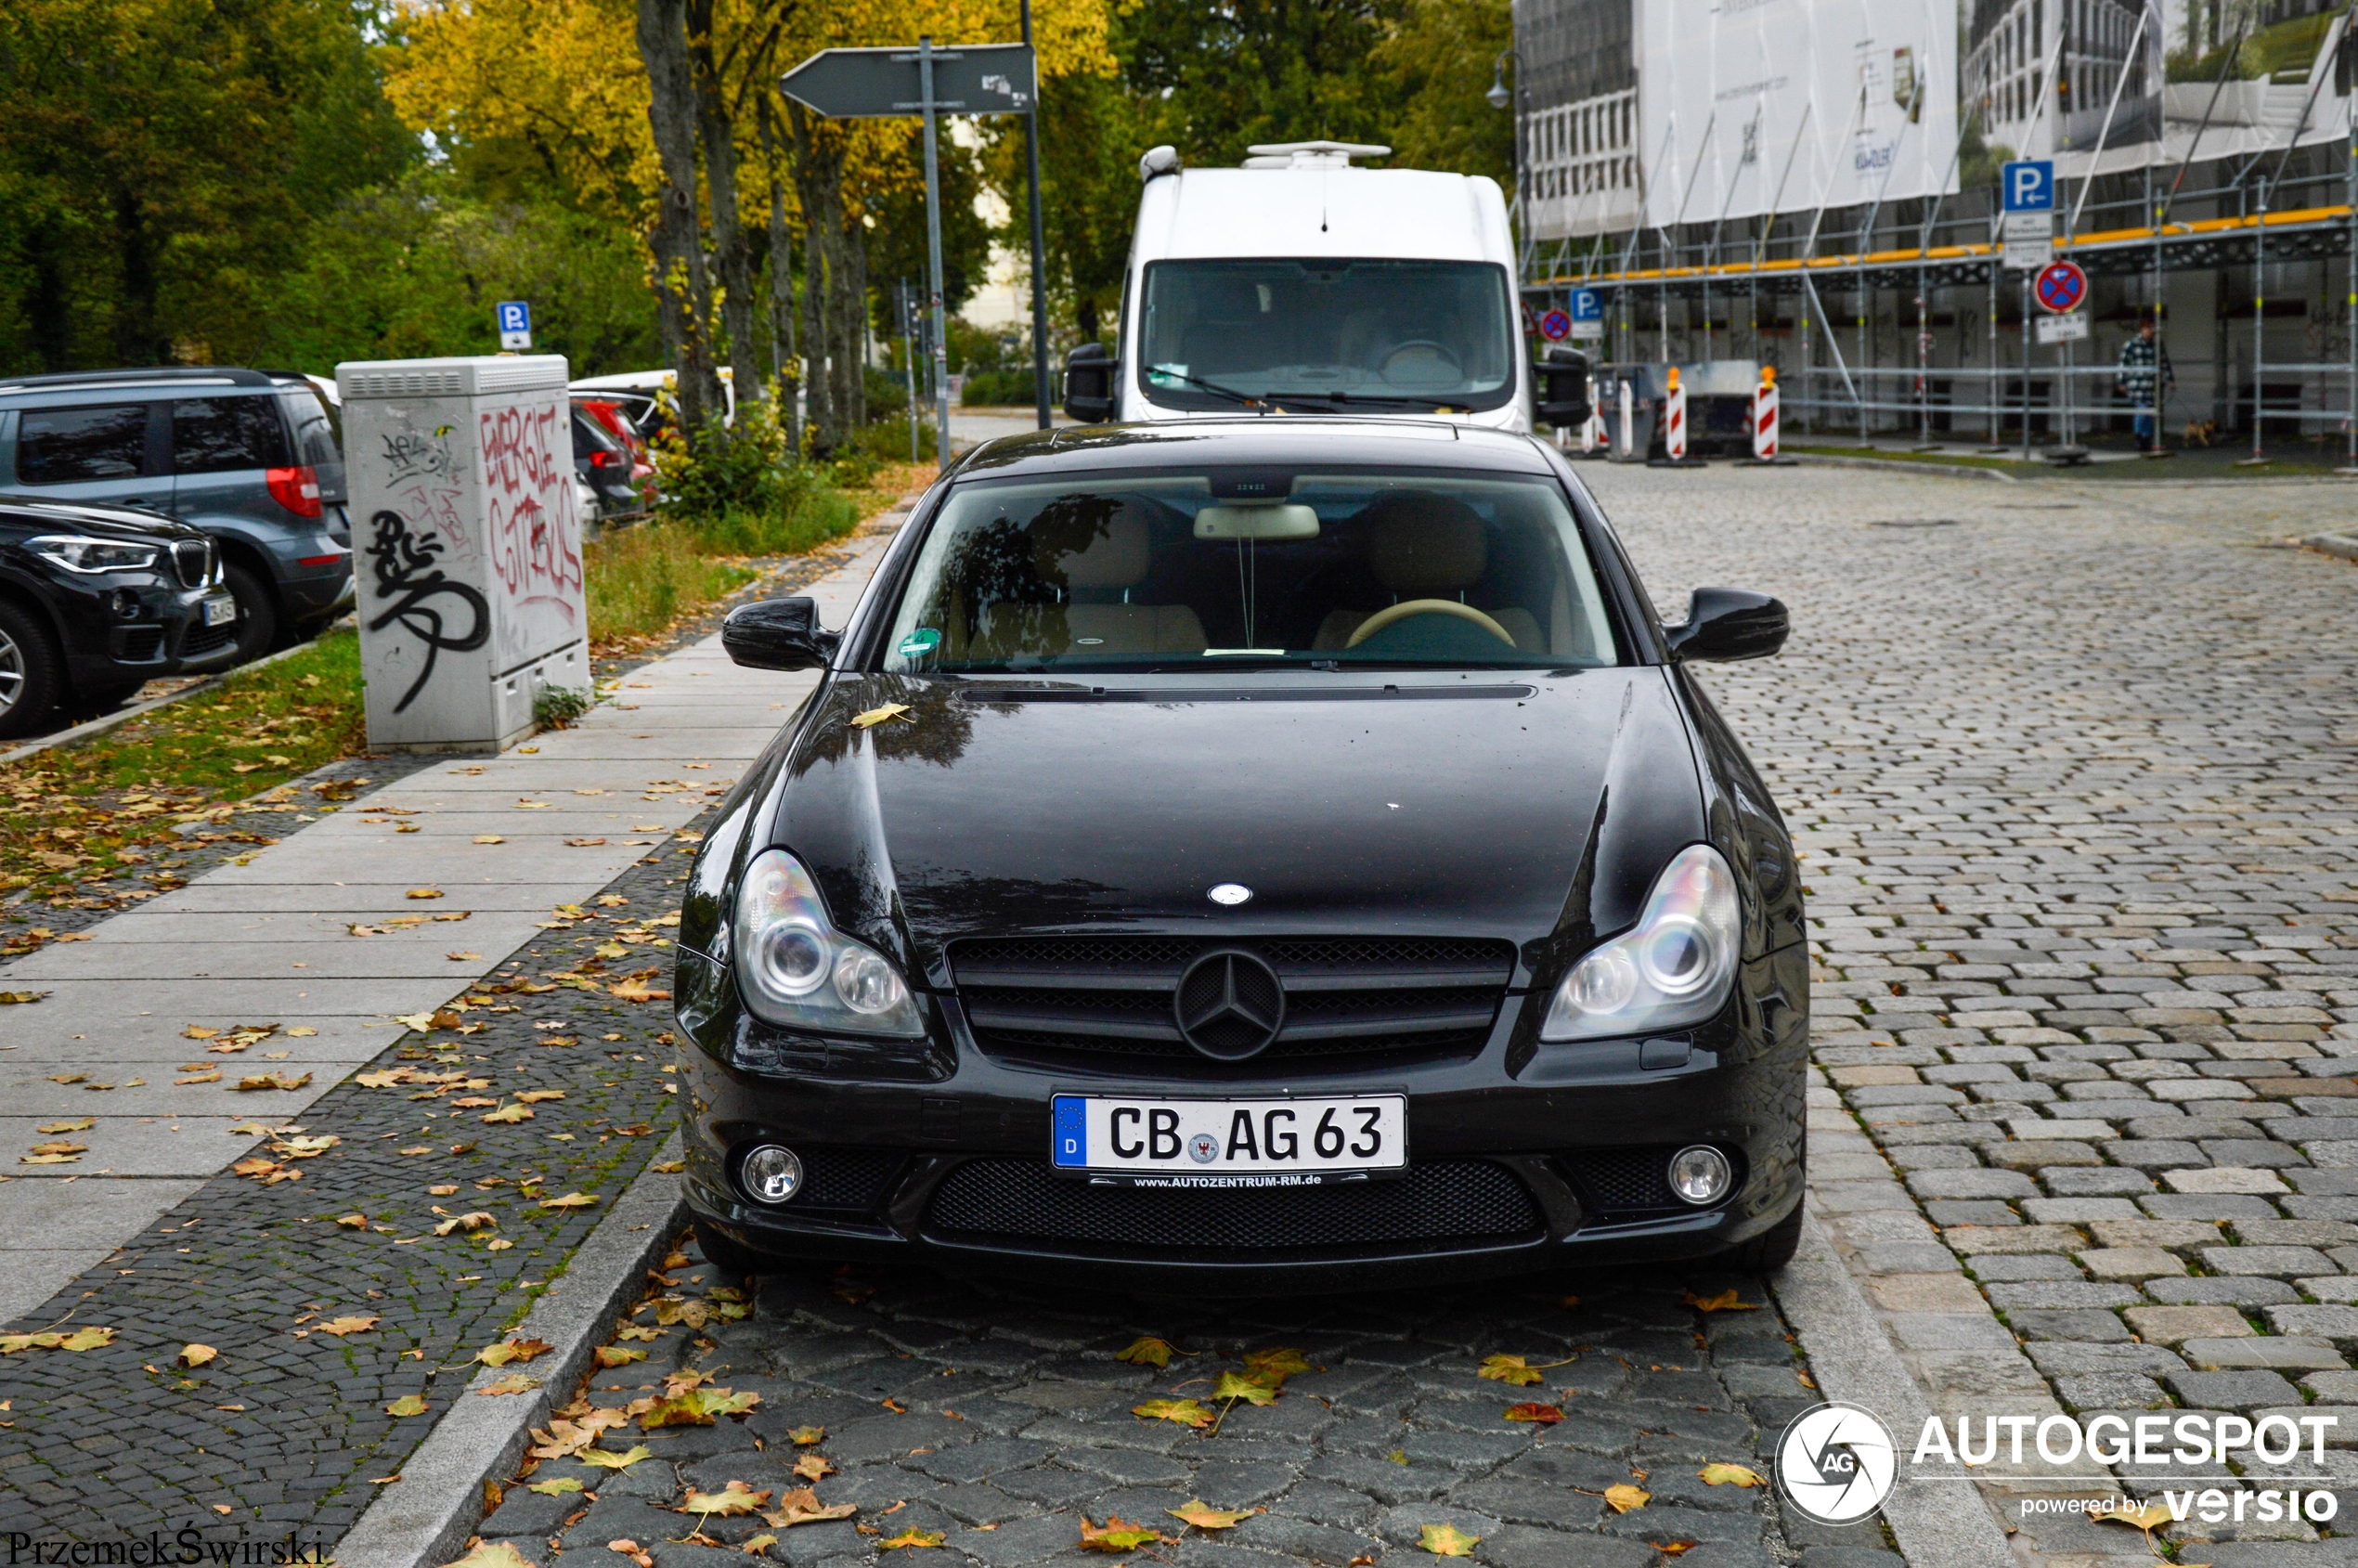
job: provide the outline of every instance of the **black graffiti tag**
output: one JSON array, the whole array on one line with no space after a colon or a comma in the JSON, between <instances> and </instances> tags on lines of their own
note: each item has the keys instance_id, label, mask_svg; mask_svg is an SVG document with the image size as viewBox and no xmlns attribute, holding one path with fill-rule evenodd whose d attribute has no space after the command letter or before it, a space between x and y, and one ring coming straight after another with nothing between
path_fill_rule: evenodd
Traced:
<instances>
[{"instance_id":1,"label":"black graffiti tag","mask_svg":"<svg viewBox=\"0 0 2358 1568\"><path fill-rule=\"evenodd\" d=\"M488 608L483 595L472 586L447 578L435 562L443 545L431 530L414 537L406 520L397 512L383 510L371 517L374 535L366 551L372 564L375 599L395 601L369 622L369 630L380 630L397 620L425 645L424 666L393 711L404 712L433 674L438 651L466 652L484 646L489 636ZM445 595L454 597L472 616L469 629L461 636L447 635L444 612L431 602Z\"/></svg>"}]
</instances>

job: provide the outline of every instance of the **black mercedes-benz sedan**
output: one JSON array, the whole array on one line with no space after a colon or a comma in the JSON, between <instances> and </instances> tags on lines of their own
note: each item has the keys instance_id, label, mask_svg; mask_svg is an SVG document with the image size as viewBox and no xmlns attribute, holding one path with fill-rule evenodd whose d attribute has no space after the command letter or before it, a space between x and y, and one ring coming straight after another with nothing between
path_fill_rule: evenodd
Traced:
<instances>
[{"instance_id":1,"label":"black mercedes-benz sedan","mask_svg":"<svg viewBox=\"0 0 2358 1568\"><path fill-rule=\"evenodd\" d=\"M674 1007L688 1043L686 1189L708 1255L750 1273L797 1256L1092 1273L1111 1283L1289 1290L1723 1254L1750 1269L1781 1265L1801 1232L1807 972L1798 866L1770 796L1688 666L1775 654L1788 624L1773 598L1698 589L1683 624L1661 625L1609 525L1568 462L1538 440L1448 425L1276 418L1057 431L991 442L960 462L917 505L843 629L823 628L809 599L741 606L723 633L739 664L819 672L816 686L729 799L700 850L680 921Z\"/></svg>"}]
</instances>

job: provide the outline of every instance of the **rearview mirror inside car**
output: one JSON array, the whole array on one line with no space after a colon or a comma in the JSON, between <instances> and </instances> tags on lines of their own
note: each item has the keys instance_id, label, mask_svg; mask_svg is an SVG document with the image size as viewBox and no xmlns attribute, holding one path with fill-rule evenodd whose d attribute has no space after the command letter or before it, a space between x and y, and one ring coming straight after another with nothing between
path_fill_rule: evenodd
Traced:
<instances>
[{"instance_id":1,"label":"rearview mirror inside car","mask_svg":"<svg viewBox=\"0 0 2358 1568\"><path fill-rule=\"evenodd\" d=\"M824 667L840 641L841 633L821 628L815 601L807 597L744 603L729 613L722 628L723 648L735 664L748 667L784 670Z\"/></svg>"},{"instance_id":2,"label":"rearview mirror inside car","mask_svg":"<svg viewBox=\"0 0 2358 1568\"><path fill-rule=\"evenodd\" d=\"M1685 661L1731 662L1771 656L1780 651L1789 632L1788 609L1776 598L1750 591L1725 588L1698 588L1692 591L1686 622L1664 628L1672 655Z\"/></svg>"},{"instance_id":3,"label":"rearview mirror inside car","mask_svg":"<svg viewBox=\"0 0 2358 1568\"><path fill-rule=\"evenodd\" d=\"M1107 346L1100 343L1085 343L1074 348L1068 356L1064 377L1063 407L1068 416L1083 422L1102 422L1111 418L1113 410L1113 377L1116 369Z\"/></svg>"},{"instance_id":4,"label":"rearview mirror inside car","mask_svg":"<svg viewBox=\"0 0 2358 1568\"><path fill-rule=\"evenodd\" d=\"M1551 346L1535 370L1539 383L1535 409L1537 421L1561 430L1583 424L1590 416L1589 369L1587 356L1580 351L1561 346Z\"/></svg>"},{"instance_id":5,"label":"rearview mirror inside car","mask_svg":"<svg viewBox=\"0 0 2358 1568\"><path fill-rule=\"evenodd\" d=\"M1194 521L1194 537L1200 539L1289 540L1315 538L1320 531L1317 512L1311 506L1295 503L1216 505L1201 507Z\"/></svg>"}]
</instances>

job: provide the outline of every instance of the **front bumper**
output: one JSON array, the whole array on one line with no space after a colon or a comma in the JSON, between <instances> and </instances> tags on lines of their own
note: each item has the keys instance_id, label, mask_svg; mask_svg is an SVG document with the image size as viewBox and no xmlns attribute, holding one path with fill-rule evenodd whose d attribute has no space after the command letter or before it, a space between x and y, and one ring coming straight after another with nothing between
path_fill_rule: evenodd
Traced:
<instances>
[{"instance_id":1,"label":"front bumper","mask_svg":"<svg viewBox=\"0 0 2358 1568\"><path fill-rule=\"evenodd\" d=\"M977 1045L954 995L933 998L935 1037L920 1048L794 1040L743 1015L728 971L684 949L675 992L686 1038L684 1194L697 1219L753 1251L777 1255L914 1262L969 1271L1073 1276L1132 1286L1185 1282L1250 1291L1415 1285L1443 1264L1453 1279L1711 1256L1749 1240L1790 1215L1802 1199L1807 978L1805 950L1796 946L1748 965L1728 1008L1708 1025L1684 1033L1684 1065L1645 1069L1638 1040L1548 1046L1532 1042L1540 998L1509 994L1480 1051L1463 1059L1364 1065L1274 1080L1215 1081L1174 1069L1086 1073L994 1058ZM1341 1188L1167 1191L1102 1186L1046 1173L1053 1095L1314 1095L1391 1092L1408 1095L1409 1177ZM1737 1162L1737 1189L1723 1203L1696 1212L1670 1198L1657 1173L1675 1148L1713 1143ZM756 1204L733 1185L733 1158L764 1140L795 1148L809 1169L805 1188L784 1206ZM767 1051L766 1071L731 1065ZM1647 1060L1678 1056L1658 1038Z\"/></svg>"}]
</instances>

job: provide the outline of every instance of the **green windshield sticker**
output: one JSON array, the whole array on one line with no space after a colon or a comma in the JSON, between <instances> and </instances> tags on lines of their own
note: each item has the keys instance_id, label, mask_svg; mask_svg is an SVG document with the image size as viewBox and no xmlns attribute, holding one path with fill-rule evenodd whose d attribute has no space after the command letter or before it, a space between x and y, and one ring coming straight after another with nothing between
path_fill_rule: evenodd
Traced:
<instances>
[{"instance_id":1,"label":"green windshield sticker","mask_svg":"<svg viewBox=\"0 0 2358 1568\"><path fill-rule=\"evenodd\" d=\"M921 656L933 651L940 642L941 635L939 630L927 628L915 630L904 637L898 646L900 655L913 658Z\"/></svg>"}]
</instances>

